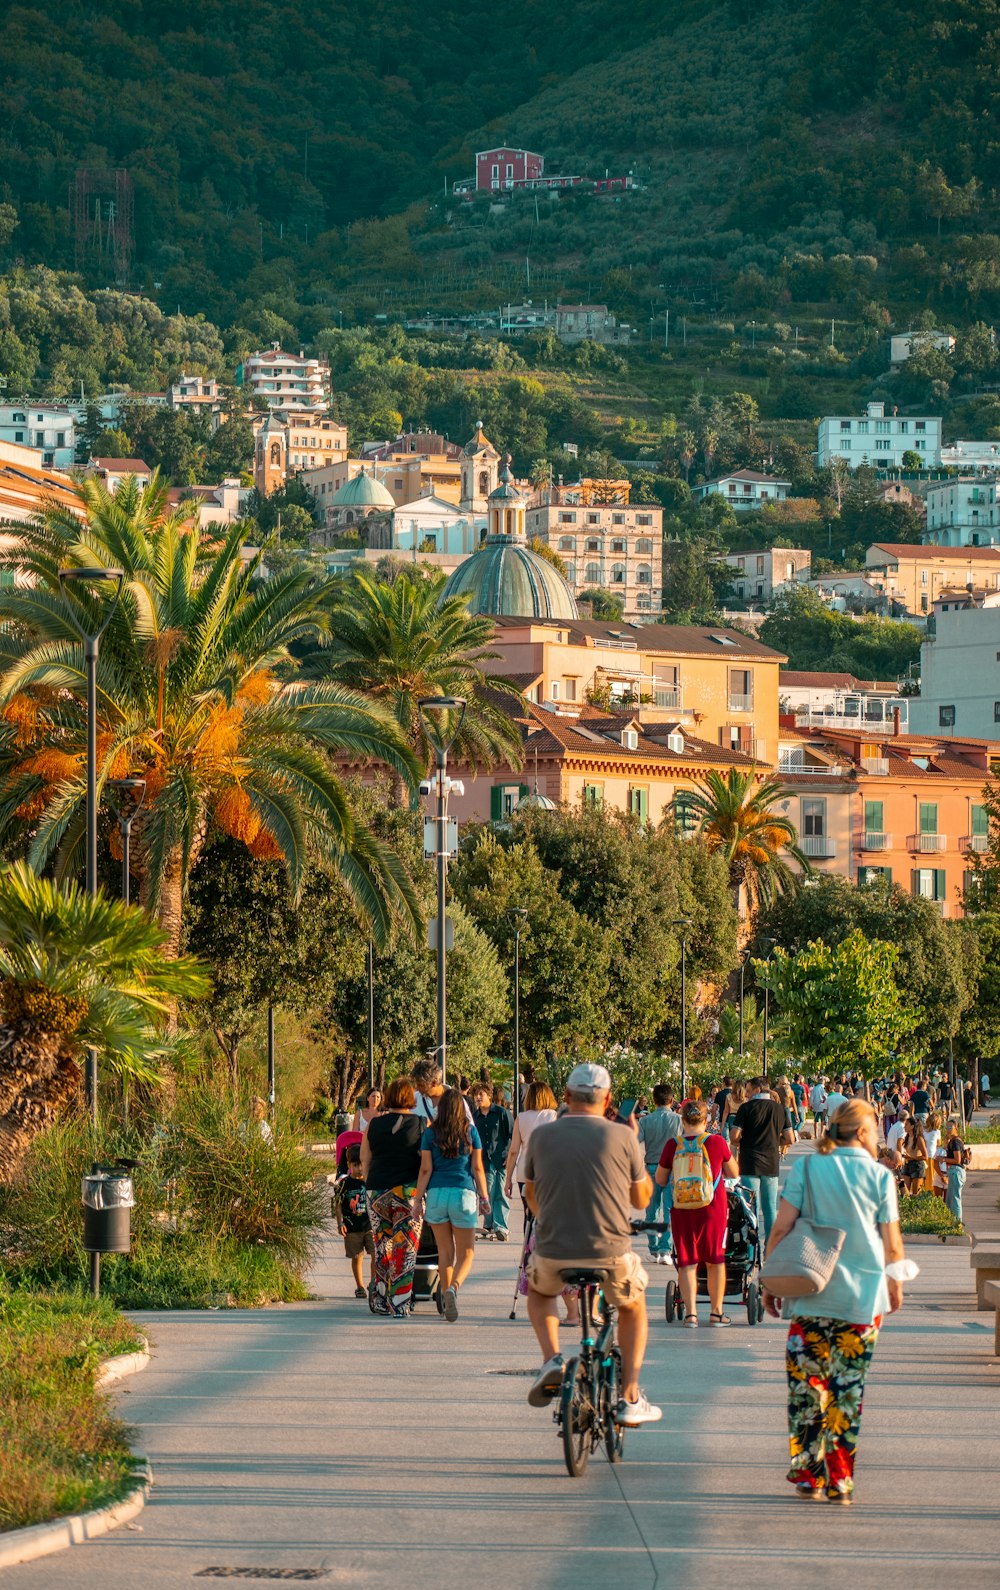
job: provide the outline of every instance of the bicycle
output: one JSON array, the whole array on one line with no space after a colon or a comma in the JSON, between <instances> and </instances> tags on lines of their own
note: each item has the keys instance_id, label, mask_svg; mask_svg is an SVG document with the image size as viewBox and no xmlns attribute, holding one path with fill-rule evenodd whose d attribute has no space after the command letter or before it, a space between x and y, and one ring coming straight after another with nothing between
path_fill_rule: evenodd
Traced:
<instances>
[{"instance_id":1,"label":"bicycle","mask_svg":"<svg viewBox=\"0 0 1000 1590\"><path fill-rule=\"evenodd\" d=\"M580 1305L581 1339L579 1355L567 1361L554 1418L560 1430L564 1457L569 1474L575 1478L583 1474L591 1452L603 1443L608 1461L614 1465L622 1460L625 1428L614 1421L622 1389L621 1355L615 1340L615 1312L602 1293L607 1271L596 1267L562 1271L562 1280L577 1290Z\"/></svg>"}]
</instances>

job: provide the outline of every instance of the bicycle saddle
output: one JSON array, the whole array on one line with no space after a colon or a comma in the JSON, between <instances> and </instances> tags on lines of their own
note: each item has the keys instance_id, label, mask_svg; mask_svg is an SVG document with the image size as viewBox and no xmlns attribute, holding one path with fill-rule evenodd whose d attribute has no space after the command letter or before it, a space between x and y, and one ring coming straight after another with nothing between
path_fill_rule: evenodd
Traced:
<instances>
[{"instance_id":1,"label":"bicycle saddle","mask_svg":"<svg viewBox=\"0 0 1000 1590\"><path fill-rule=\"evenodd\" d=\"M595 1284L602 1284L606 1281L608 1273L606 1269L600 1268L578 1268L560 1270L560 1277L567 1286L579 1286Z\"/></svg>"}]
</instances>

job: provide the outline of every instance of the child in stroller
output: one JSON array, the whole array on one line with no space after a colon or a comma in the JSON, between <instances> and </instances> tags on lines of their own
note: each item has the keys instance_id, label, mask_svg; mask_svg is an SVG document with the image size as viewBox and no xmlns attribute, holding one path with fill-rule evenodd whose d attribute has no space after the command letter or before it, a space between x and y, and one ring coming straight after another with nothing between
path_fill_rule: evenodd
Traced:
<instances>
[{"instance_id":1,"label":"child in stroller","mask_svg":"<svg viewBox=\"0 0 1000 1590\"><path fill-rule=\"evenodd\" d=\"M764 1312L759 1280L762 1257L755 1194L736 1180L727 1179L725 1183L727 1203L727 1230L725 1252L725 1297L729 1300L738 1299L746 1309L748 1322L752 1327L761 1321ZM685 1316L676 1280L672 1279L667 1284L665 1299L665 1315L668 1323ZM704 1266L699 1266L697 1274L697 1297L708 1298L707 1281Z\"/></svg>"}]
</instances>

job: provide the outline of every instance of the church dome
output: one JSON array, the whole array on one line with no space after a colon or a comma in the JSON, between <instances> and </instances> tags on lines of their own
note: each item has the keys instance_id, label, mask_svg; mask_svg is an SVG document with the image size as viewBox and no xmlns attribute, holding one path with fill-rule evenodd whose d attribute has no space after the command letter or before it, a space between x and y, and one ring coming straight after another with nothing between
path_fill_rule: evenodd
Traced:
<instances>
[{"instance_id":1,"label":"church dome","mask_svg":"<svg viewBox=\"0 0 1000 1590\"><path fill-rule=\"evenodd\" d=\"M447 581L442 599L456 595L468 596L470 613L498 616L574 619L579 616L576 602L566 582L553 565L519 541L511 538L494 538L459 566Z\"/></svg>"},{"instance_id":2,"label":"church dome","mask_svg":"<svg viewBox=\"0 0 1000 1590\"><path fill-rule=\"evenodd\" d=\"M537 791L524 796L518 801L515 810L519 812L523 810L536 810L557 811L558 807L555 801Z\"/></svg>"},{"instance_id":3,"label":"church dome","mask_svg":"<svg viewBox=\"0 0 1000 1590\"><path fill-rule=\"evenodd\" d=\"M395 508L395 501L388 489L372 475L363 471L349 480L330 498L328 506L339 509L351 508L364 511L391 510Z\"/></svg>"}]
</instances>

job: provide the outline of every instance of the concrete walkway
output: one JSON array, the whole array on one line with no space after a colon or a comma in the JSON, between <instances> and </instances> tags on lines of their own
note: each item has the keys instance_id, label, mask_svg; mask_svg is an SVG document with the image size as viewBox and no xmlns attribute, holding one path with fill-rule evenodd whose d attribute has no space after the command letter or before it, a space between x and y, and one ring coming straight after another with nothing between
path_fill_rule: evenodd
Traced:
<instances>
[{"instance_id":1,"label":"concrete walkway","mask_svg":"<svg viewBox=\"0 0 1000 1590\"><path fill-rule=\"evenodd\" d=\"M651 1343L644 1384L666 1410L663 1424L629 1434L620 1468L596 1454L581 1481L566 1475L550 1414L526 1406L526 1375L537 1358L525 1315L508 1322L517 1247L481 1244L458 1322L450 1326L425 1307L408 1323L375 1320L350 1294L347 1265L332 1243L316 1274L329 1300L261 1312L179 1313L141 1316L154 1345L154 1363L118 1399L157 1475L152 1501L133 1529L0 1576L9 1589L154 1590L191 1585L208 1570L252 1569L256 1580L304 1569L321 1571L320 1583L376 1590L470 1590L481 1582L506 1590L658 1590L662 1587L760 1584L904 1587L944 1578L968 1587L997 1586L1000 1551L1000 1362L992 1356L992 1316L976 1314L966 1249L914 1247L923 1271L902 1314L886 1325L870 1379L860 1448L858 1505L850 1512L796 1501L786 1483L782 1329L770 1320L752 1330L735 1306L733 1330L684 1332L663 1319L664 1269L651 1271Z\"/></svg>"}]
</instances>

